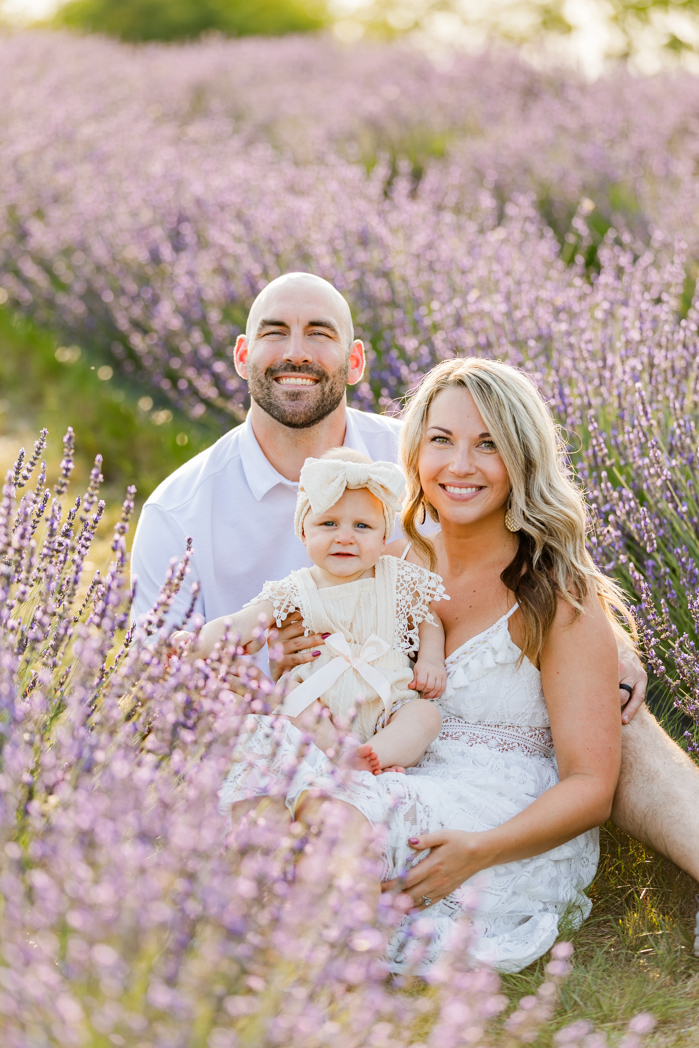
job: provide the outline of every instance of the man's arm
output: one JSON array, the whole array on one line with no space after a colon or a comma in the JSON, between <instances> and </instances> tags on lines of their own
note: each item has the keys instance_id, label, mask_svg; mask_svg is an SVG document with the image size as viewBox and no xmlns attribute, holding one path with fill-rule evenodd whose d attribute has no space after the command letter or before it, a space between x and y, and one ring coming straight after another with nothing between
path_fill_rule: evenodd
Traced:
<instances>
[{"instance_id":1,"label":"man's arm","mask_svg":"<svg viewBox=\"0 0 699 1048\"><path fill-rule=\"evenodd\" d=\"M142 510L135 534L131 558L131 579L136 588L136 593L132 608L132 621L148 612L156 602L173 559L181 560L186 550L186 537L168 512L157 505L147 503ZM199 579L194 555L189 563L189 571L167 615L167 626L172 627L184 625L184 620L191 603L191 591L193 583ZM204 604L201 595L197 599L196 611L204 616Z\"/></svg>"}]
</instances>

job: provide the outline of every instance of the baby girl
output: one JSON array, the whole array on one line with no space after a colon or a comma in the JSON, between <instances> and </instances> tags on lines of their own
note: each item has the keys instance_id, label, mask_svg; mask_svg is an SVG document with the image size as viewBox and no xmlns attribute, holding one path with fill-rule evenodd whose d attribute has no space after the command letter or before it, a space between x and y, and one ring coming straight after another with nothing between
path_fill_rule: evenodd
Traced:
<instances>
[{"instance_id":1,"label":"baby girl","mask_svg":"<svg viewBox=\"0 0 699 1048\"><path fill-rule=\"evenodd\" d=\"M245 646L260 627L261 617L280 626L290 611L300 611L306 634L315 633L326 636L322 651L315 661L298 666L288 674L287 696L278 711L304 730L328 717L333 728L329 756L341 725L349 726L359 742L348 761L353 767L378 774L386 770L401 770L416 763L441 730L441 713L430 700L441 696L446 682L443 627L434 613L434 602L447 598L439 575L385 554L386 540L391 536L405 481L398 467L390 462L374 462L351 449L337 448L318 459L308 458L301 471L294 530L305 546L313 566L295 571L281 581L266 583L261 593L240 611L208 622L200 632L195 654L206 657L229 630ZM182 631L173 636L173 644L182 644L192 635ZM320 732L315 741L325 750L329 736ZM418 653L414 665L409 654Z\"/></svg>"}]
</instances>

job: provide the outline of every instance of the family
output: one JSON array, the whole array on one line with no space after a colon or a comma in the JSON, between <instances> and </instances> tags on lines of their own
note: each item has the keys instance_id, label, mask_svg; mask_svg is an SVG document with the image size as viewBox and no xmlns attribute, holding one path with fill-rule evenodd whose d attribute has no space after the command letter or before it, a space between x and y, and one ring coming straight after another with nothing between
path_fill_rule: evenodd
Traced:
<instances>
[{"instance_id":1,"label":"family","mask_svg":"<svg viewBox=\"0 0 699 1048\"><path fill-rule=\"evenodd\" d=\"M246 421L164 481L143 507L132 552L136 617L154 604L171 561L193 540L191 572L171 611L173 629L182 624L190 607L192 582L200 584L196 609L206 622L197 642L204 657L228 629L248 640L262 614L277 621L276 641L286 653L274 672L286 671L289 687L274 730L262 715L244 740L249 760L234 763L222 791L222 802L241 812L251 802L251 768L273 770L272 752L297 752L305 730L315 738L287 794L283 816L321 826L326 805L343 808L349 838L361 843L371 827L383 826L383 889L392 889L398 877L419 911L426 910L434 929L425 965L437 958L463 910L459 888L478 883L476 959L516 972L546 952L556 939L562 915L579 924L591 907L583 892L594 876L599 854L597 827L606 819L661 852L699 880L699 769L665 734L643 704L647 678L635 653L623 595L594 565L585 548L585 504L560 455L553 417L531 381L509 364L461 357L439 363L410 396L402 421L347 408L345 387L361 381L365 360L346 301L332 285L308 273L290 273L271 282L256 298L235 349L236 370L248 383L252 403ZM390 963L397 973L411 967L409 914L390 944ZM337 728L350 724L353 745L346 745ZM339 779L330 772L338 758L349 772ZM190 647L189 634L182 632L174 642Z\"/></svg>"}]
</instances>

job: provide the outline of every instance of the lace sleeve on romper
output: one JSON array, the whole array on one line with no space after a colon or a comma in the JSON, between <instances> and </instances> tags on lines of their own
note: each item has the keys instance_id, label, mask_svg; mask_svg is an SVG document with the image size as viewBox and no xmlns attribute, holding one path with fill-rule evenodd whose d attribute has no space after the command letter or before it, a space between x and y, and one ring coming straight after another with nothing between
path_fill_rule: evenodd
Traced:
<instances>
[{"instance_id":1,"label":"lace sleeve on romper","mask_svg":"<svg viewBox=\"0 0 699 1048\"><path fill-rule=\"evenodd\" d=\"M260 594L245 604L244 607L248 607L263 601L269 601L273 604L276 626L281 627L284 620L290 613L297 610L302 613L304 620L304 634L308 635L310 630L306 623L306 616L304 612L304 604L301 587L295 573L294 573L279 581L266 581Z\"/></svg>"},{"instance_id":2,"label":"lace sleeve on romper","mask_svg":"<svg viewBox=\"0 0 699 1048\"><path fill-rule=\"evenodd\" d=\"M419 646L418 627L424 620L432 625L438 625L429 609L430 602L449 599L440 576L406 560L397 560L396 595L395 647L406 653L417 651Z\"/></svg>"}]
</instances>

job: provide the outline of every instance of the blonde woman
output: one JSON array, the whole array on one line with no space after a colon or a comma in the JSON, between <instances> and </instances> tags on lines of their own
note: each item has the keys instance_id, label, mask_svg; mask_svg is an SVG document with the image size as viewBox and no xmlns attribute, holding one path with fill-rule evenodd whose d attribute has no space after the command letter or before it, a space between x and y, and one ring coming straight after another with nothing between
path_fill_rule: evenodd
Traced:
<instances>
[{"instance_id":1,"label":"blonde woman","mask_svg":"<svg viewBox=\"0 0 699 1048\"><path fill-rule=\"evenodd\" d=\"M583 500L564 463L551 414L528 377L506 364L473 358L448 360L432 370L409 400L402 436L402 460L409 488L402 519L407 541L394 544L393 552L440 574L451 599L441 612L446 633L447 688L437 703L443 715L442 733L407 775L385 774L339 795L372 824L387 823L384 889L409 866L406 887L435 924L429 963L447 942L454 920L463 915L458 889L471 882L480 892L476 920L481 939L475 955L505 971L517 971L545 953L555 941L564 912L576 924L589 914L590 904L583 892L594 876L598 860L598 825L609 817L620 766L620 729L615 611L625 614L620 593L595 567L585 548L586 515ZM391 945L392 966L399 972L411 963L407 917ZM416 528L426 515L439 522L440 530L425 540Z\"/></svg>"}]
</instances>

